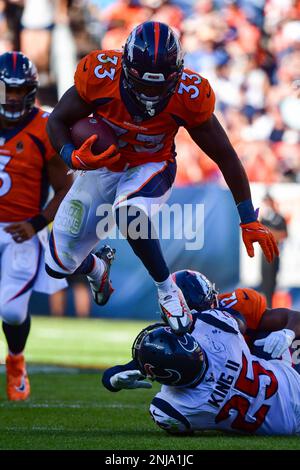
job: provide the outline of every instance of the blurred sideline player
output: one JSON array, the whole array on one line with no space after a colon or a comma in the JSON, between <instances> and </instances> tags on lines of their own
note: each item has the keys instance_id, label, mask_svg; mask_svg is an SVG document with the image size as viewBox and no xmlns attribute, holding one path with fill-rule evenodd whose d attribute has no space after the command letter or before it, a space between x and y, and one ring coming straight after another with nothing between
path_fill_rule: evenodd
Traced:
<instances>
[{"instance_id":1,"label":"blurred sideline player","mask_svg":"<svg viewBox=\"0 0 300 470\"><path fill-rule=\"evenodd\" d=\"M113 259L113 252L108 251L97 256L90 254L98 239L95 228L98 221L96 213L100 204L111 204L113 217L136 255L140 258L158 288L159 303L164 316L174 331L180 334L188 330L193 319L181 293L172 279L157 238L149 236L153 231L151 216L169 197L176 173L176 156L174 138L180 126L184 126L198 146L213 160L217 163L234 197L241 219L242 234L249 256L254 256L253 242L259 242L268 261L278 255L277 245L270 231L257 221L257 215L253 208L248 179L243 167L214 113L215 95L207 80L191 70L184 69L183 54L178 38L166 24L155 22L146 22L136 27L127 39L123 52L114 50L93 51L79 62L75 75L75 86L71 87L61 99L50 116L47 128L52 144L69 167L87 171L79 176L61 205L55 219L46 260L46 271L54 277L65 277L75 272L88 275L95 300L100 305L106 303L111 293L109 282L110 263L107 254ZM113 145L97 157L90 150L97 136L90 136L79 149L75 149L70 134L70 125L91 113L99 115L112 127L119 138L119 152ZM136 218L136 210L142 212L144 218L141 231L148 233L148 237L131 235L130 228ZM80 202L80 215L72 213L73 201ZM70 214L67 226L63 224L65 214ZM77 232L71 231L72 224L78 226Z\"/></svg>"},{"instance_id":2,"label":"blurred sideline player","mask_svg":"<svg viewBox=\"0 0 300 470\"><path fill-rule=\"evenodd\" d=\"M6 85L6 102L0 106L0 242L1 264L0 303L0 314L9 352L6 360L7 382L7 395L10 400L24 400L29 396L30 390L23 353L30 330L30 317L28 313L28 303L33 289L41 292L52 293L67 285L46 275L43 265L44 249L41 242L47 243L47 229L43 230L53 219L58 206L70 187L72 179L67 173L67 168L50 144L46 131L48 114L34 106L38 83L37 71L33 63L20 52L9 52L0 55L0 78ZM44 208L50 185L54 191L54 196Z\"/></svg>"},{"instance_id":3,"label":"blurred sideline player","mask_svg":"<svg viewBox=\"0 0 300 470\"><path fill-rule=\"evenodd\" d=\"M105 371L102 380L103 385L113 393L125 388L150 388L152 384L142 379L147 378L164 384L151 402L150 413L155 423L163 429L172 433L191 434L195 431L214 429L245 434L272 435L285 435L300 434L300 377L292 367L284 361L274 359L269 361L252 355L238 327L238 323L228 312L215 308L194 315L194 324L190 332L182 336L175 335L169 327L156 324L145 329L137 336L132 349L133 360L126 365L113 367Z\"/></svg>"},{"instance_id":4,"label":"blurred sideline player","mask_svg":"<svg viewBox=\"0 0 300 470\"><path fill-rule=\"evenodd\" d=\"M214 284L209 281L204 275L196 271L182 270L172 274L173 279L181 290L191 311L201 312L210 308L220 308L224 309L236 318L250 348L256 354L264 357L268 359L282 358L291 363L290 349L289 348L292 344L293 340L300 337L300 312L285 308L277 308L271 309L267 308L267 304L265 296L260 294L253 289L247 288L237 288L232 292L219 294L215 288Z\"/></svg>"},{"instance_id":5,"label":"blurred sideline player","mask_svg":"<svg viewBox=\"0 0 300 470\"><path fill-rule=\"evenodd\" d=\"M92 300L88 282L87 281L85 276L79 275L77 276L75 275L68 278L69 290L72 294L73 301L74 307L74 315L77 317L87 317L90 315L91 307L91 302ZM49 297L49 304L51 315L56 316L64 316L66 313L66 309L68 297L68 292L65 290L60 290L54 294Z\"/></svg>"},{"instance_id":6,"label":"blurred sideline player","mask_svg":"<svg viewBox=\"0 0 300 470\"><path fill-rule=\"evenodd\" d=\"M269 193L266 193L262 201L262 210L260 215L262 223L270 229L279 247L281 247L288 236L287 225L287 220L279 211L276 202ZM260 289L266 297L268 306L272 308L273 297L276 291L277 281L277 277L280 267L280 261L278 256L272 263L266 263L263 257L262 257L260 265L261 277L262 279Z\"/></svg>"}]
</instances>

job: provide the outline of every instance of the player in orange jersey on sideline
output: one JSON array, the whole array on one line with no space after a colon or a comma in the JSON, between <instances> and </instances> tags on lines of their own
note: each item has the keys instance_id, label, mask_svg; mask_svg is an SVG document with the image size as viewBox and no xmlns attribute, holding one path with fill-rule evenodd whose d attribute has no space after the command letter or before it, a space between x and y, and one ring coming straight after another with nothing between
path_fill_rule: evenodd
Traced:
<instances>
[{"instance_id":1,"label":"player in orange jersey on sideline","mask_svg":"<svg viewBox=\"0 0 300 470\"><path fill-rule=\"evenodd\" d=\"M240 215L243 240L250 257L254 256L253 242L258 242L269 262L278 254L277 245L271 232L257 221L257 215L253 208L247 175L226 134L214 114L215 95L207 79L184 67L183 54L180 43L176 35L166 24L150 21L137 26L128 37L123 51L111 50L93 51L79 62L75 75L75 85L68 90L58 103L49 119L47 128L52 143L63 159L71 168L92 170L78 177L62 204L55 219L46 260L47 273L57 278L71 275L76 270L88 275L95 300L100 304L106 303L110 295L108 262L90 253L98 241L96 226L99 219L99 207L110 204L112 214L135 254L139 257L157 286L159 303L164 316L175 333L182 334L189 329L192 318L181 292L173 281L161 250L159 240L149 235L154 233L150 216L168 199L176 174L176 156L174 138L180 126L184 126L197 145L213 160L217 163L232 193ZM91 148L96 136L89 137L79 149L75 149L71 139L70 128L74 122L94 112L113 128L119 139L119 150L112 146L100 155L93 155ZM148 236L137 236L129 231L140 211L144 213L143 229L147 230ZM64 226L64 213L70 214L75 200L80 207ZM74 223L77 228L76 233L69 231ZM108 164L109 155L114 163Z\"/></svg>"},{"instance_id":2,"label":"player in orange jersey on sideline","mask_svg":"<svg viewBox=\"0 0 300 470\"><path fill-rule=\"evenodd\" d=\"M35 107L35 99L38 86L38 76L34 64L20 52L8 52L0 55L0 80L4 82L6 91L5 104L0 104L0 242L1 264L0 299L0 314L9 352L6 361L7 383L7 395L9 400L23 400L29 397L30 387L23 353L30 330L30 317L28 313L28 305L32 290L48 293L52 293L66 286L66 284L47 276L44 270L44 248L48 239L46 226L52 221L59 205L72 183L72 177L67 175L67 169L64 163L57 155L50 143L46 131L48 116L42 109ZM53 197L45 207L50 186L55 190Z\"/></svg>"}]
</instances>

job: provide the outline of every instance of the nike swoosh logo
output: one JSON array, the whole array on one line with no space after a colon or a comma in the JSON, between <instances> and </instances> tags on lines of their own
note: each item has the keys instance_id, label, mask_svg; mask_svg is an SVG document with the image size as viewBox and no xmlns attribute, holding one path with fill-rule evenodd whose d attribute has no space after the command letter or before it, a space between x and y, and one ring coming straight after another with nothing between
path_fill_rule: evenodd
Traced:
<instances>
[{"instance_id":1,"label":"nike swoosh logo","mask_svg":"<svg viewBox=\"0 0 300 470\"><path fill-rule=\"evenodd\" d=\"M15 387L16 391L20 392L24 392L26 388L26 383L24 375L21 380L21 383L19 387Z\"/></svg>"},{"instance_id":2,"label":"nike swoosh logo","mask_svg":"<svg viewBox=\"0 0 300 470\"><path fill-rule=\"evenodd\" d=\"M87 63L87 59L86 59L84 64L83 69L84 72L88 70L88 68L86 66Z\"/></svg>"},{"instance_id":3,"label":"nike swoosh logo","mask_svg":"<svg viewBox=\"0 0 300 470\"><path fill-rule=\"evenodd\" d=\"M249 298L248 294L244 291L243 290L244 298L245 300L249 300Z\"/></svg>"},{"instance_id":4,"label":"nike swoosh logo","mask_svg":"<svg viewBox=\"0 0 300 470\"><path fill-rule=\"evenodd\" d=\"M161 415L155 412L155 410L153 410L152 413L153 415L159 417L163 417L163 415Z\"/></svg>"}]
</instances>

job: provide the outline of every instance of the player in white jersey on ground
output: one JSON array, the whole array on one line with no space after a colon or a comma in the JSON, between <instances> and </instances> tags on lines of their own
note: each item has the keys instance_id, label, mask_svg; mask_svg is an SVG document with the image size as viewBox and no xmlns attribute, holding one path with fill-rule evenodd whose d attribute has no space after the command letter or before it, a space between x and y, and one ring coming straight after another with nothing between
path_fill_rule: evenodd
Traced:
<instances>
[{"instance_id":1,"label":"player in white jersey on ground","mask_svg":"<svg viewBox=\"0 0 300 470\"><path fill-rule=\"evenodd\" d=\"M211 309L194 315L194 323L191 335L187 333L181 337L176 336L168 326L158 324L148 327L139 334L133 345L133 361L124 366L117 366L106 370L103 376L103 385L111 391L117 391L123 388L150 388L152 384L142 379L146 377L162 383L161 391L156 394L150 405L150 412L155 423L168 432L190 434L196 431L212 429L232 432L265 435L283 435L300 434L300 377L286 361L273 360L267 361L252 355L238 327L236 320L224 310Z\"/></svg>"}]
</instances>

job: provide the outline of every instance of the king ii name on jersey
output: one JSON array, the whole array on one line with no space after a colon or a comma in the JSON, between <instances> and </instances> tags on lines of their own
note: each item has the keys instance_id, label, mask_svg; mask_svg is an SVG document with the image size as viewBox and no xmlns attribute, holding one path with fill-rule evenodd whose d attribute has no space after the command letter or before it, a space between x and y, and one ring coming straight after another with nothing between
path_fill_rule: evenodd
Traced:
<instances>
[{"instance_id":1,"label":"king ii name on jersey","mask_svg":"<svg viewBox=\"0 0 300 470\"><path fill-rule=\"evenodd\" d=\"M233 317L228 313L214 308L198 315L192 334L206 354L208 366L203 379L195 388L189 387L178 388L163 385L156 397L171 405L176 411L185 417L186 421L192 430L215 429L234 432L268 435L275 434L300 434L300 381L299 376L292 367L283 361L277 360L267 361L252 355ZM162 412L162 408L156 409L154 398L150 408L151 413L156 423L165 429L172 425L170 417Z\"/></svg>"}]
</instances>

